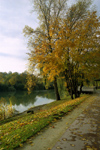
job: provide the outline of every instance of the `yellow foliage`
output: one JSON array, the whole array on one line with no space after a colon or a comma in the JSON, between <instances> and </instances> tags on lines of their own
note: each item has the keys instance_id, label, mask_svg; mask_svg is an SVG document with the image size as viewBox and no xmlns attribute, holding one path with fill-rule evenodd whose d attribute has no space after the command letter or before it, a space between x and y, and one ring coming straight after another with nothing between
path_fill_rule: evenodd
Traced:
<instances>
[{"instance_id":1,"label":"yellow foliage","mask_svg":"<svg viewBox=\"0 0 100 150\"><path fill-rule=\"evenodd\" d=\"M0 120L10 117L13 115L14 111L11 101L10 100L10 104L7 104L5 99L3 98L1 98L0 103Z\"/></svg>"},{"instance_id":2,"label":"yellow foliage","mask_svg":"<svg viewBox=\"0 0 100 150\"><path fill-rule=\"evenodd\" d=\"M41 75L46 76L49 80L53 81L55 76L56 77L60 77L59 76L63 77L66 70L72 73L70 78L78 76L76 77L80 79L80 74L83 73L84 77L88 75L89 77L95 75L90 73L98 69L97 74L99 74L100 70L100 40L100 18L96 17L96 12L83 12L80 10L82 9L85 11L83 5L81 2L74 5L69 9L67 15L66 13L66 18L62 18L58 17L56 21L52 18L47 30L44 24L43 29L40 33L35 35L34 38L35 44L33 44L34 50L31 51L29 59L31 63L32 67L35 66L41 70Z\"/></svg>"}]
</instances>

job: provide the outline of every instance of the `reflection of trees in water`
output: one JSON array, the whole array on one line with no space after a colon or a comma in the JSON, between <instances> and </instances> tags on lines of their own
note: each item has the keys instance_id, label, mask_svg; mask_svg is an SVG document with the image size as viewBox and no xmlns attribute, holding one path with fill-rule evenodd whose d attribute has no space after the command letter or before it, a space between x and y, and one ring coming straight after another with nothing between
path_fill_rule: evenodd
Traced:
<instances>
[{"instance_id":1,"label":"reflection of trees in water","mask_svg":"<svg viewBox=\"0 0 100 150\"><path fill-rule=\"evenodd\" d=\"M33 103L37 100L35 100L36 94L32 94L28 95L27 92L16 92L15 94L10 96L11 97L7 97L6 96L7 100L11 101L14 106L15 104L18 105L22 104L22 105L26 106L30 104L30 103L35 104Z\"/></svg>"},{"instance_id":2,"label":"reflection of trees in water","mask_svg":"<svg viewBox=\"0 0 100 150\"><path fill-rule=\"evenodd\" d=\"M36 96L49 99L55 99L55 95L54 91L50 90L45 90L41 91L35 91L30 94L29 94L26 92L21 91L23 92L17 92L7 93L9 92L0 93L0 97L4 97L8 103L11 101L13 106L14 105L16 104L17 105L23 104L21 105L27 106L31 103L34 104L35 103L37 99L36 100Z\"/></svg>"},{"instance_id":3,"label":"reflection of trees in water","mask_svg":"<svg viewBox=\"0 0 100 150\"><path fill-rule=\"evenodd\" d=\"M45 98L45 97L49 99L55 99L55 92L52 90L45 90L43 91L39 91L38 96L43 97L41 98Z\"/></svg>"},{"instance_id":4,"label":"reflection of trees in water","mask_svg":"<svg viewBox=\"0 0 100 150\"><path fill-rule=\"evenodd\" d=\"M15 95L16 100L15 104L17 105L24 104L22 105L26 106L31 103L32 103L33 105L36 100L35 98L36 96L35 92L34 94L27 95L29 94L26 92L17 92Z\"/></svg>"}]
</instances>

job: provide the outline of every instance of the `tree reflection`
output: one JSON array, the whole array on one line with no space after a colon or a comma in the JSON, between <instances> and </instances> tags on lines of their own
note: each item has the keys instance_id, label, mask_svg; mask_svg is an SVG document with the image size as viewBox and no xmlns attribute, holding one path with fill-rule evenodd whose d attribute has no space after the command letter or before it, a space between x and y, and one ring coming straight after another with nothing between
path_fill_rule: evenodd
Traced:
<instances>
[{"instance_id":1,"label":"tree reflection","mask_svg":"<svg viewBox=\"0 0 100 150\"><path fill-rule=\"evenodd\" d=\"M10 93L8 92L0 93L0 98L3 97L6 101L8 105L10 102L11 102L13 106L13 108L14 106L16 110L17 109L22 112L24 109L25 110L30 107L34 106L34 104L39 105L50 102L53 100L55 100L55 95L54 91L50 90L42 90L40 91L35 91L30 94L27 94L29 93L22 91L24 92L10 92ZM23 110L21 110L22 108Z\"/></svg>"}]
</instances>

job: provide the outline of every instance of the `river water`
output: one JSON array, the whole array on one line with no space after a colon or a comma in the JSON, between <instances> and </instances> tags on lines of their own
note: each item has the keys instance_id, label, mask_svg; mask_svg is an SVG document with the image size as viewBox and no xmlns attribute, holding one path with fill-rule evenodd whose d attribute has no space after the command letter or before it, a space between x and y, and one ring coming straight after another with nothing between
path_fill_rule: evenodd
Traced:
<instances>
[{"instance_id":1,"label":"river water","mask_svg":"<svg viewBox=\"0 0 100 150\"><path fill-rule=\"evenodd\" d=\"M10 92L4 92L0 93L0 99L4 98L7 104L9 104L11 102L14 109L18 111L19 113L23 112L28 109L32 107L45 104L50 103L54 101L55 101L56 97L55 99L55 94L53 90L42 90L40 91L35 91L30 94L29 94L26 92L14 92L16 93Z\"/></svg>"}]
</instances>

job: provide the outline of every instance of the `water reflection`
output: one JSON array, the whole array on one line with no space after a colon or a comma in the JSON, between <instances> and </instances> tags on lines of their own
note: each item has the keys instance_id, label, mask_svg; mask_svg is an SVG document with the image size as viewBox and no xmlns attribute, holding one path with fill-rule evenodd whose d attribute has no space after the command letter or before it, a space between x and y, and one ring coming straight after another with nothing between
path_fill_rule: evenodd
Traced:
<instances>
[{"instance_id":1,"label":"water reflection","mask_svg":"<svg viewBox=\"0 0 100 150\"><path fill-rule=\"evenodd\" d=\"M5 98L8 104L9 104L11 100L11 102L13 106L17 111L22 112L26 110L31 107L40 105L44 104L49 103L55 100L55 95L54 91L50 90L46 90L42 91L35 91L29 95L28 94L27 92L17 92L13 93L5 92L0 93L0 100L2 96L4 98Z\"/></svg>"}]
</instances>

